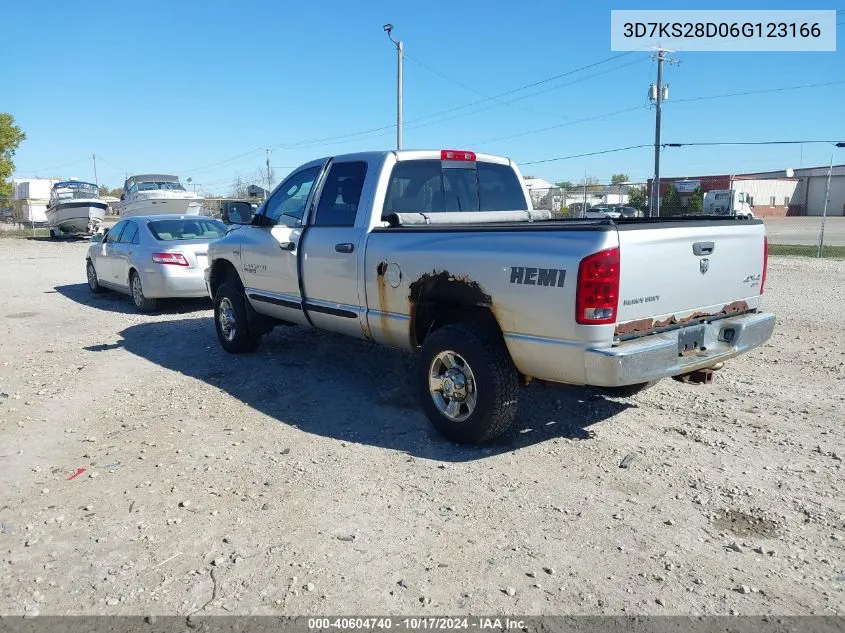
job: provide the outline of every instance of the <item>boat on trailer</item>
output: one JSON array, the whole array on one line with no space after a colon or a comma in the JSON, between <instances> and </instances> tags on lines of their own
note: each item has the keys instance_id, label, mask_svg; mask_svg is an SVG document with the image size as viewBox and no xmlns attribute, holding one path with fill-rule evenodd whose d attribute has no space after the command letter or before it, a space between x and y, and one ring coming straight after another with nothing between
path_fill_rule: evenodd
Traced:
<instances>
[{"instance_id":1,"label":"boat on trailer","mask_svg":"<svg viewBox=\"0 0 845 633\"><path fill-rule=\"evenodd\" d=\"M200 215L202 206L203 198L192 192L187 191L180 182L178 176L161 174L139 174L126 179L123 192L119 206L119 213L122 218L129 217L169 214L186 215Z\"/></svg>"},{"instance_id":2,"label":"boat on trailer","mask_svg":"<svg viewBox=\"0 0 845 633\"><path fill-rule=\"evenodd\" d=\"M55 183L52 187L46 214L50 237L54 239L63 235L90 235L99 232L106 215L108 204L100 199L97 185L80 181L70 180Z\"/></svg>"}]
</instances>

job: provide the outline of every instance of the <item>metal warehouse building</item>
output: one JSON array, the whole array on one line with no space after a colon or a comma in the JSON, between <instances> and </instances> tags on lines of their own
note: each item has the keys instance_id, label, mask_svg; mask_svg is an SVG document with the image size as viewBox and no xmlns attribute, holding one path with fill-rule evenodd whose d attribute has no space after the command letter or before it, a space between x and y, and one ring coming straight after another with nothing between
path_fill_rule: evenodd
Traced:
<instances>
[{"instance_id":1,"label":"metal warehouse building","mask_svg":"<svg viewBox=\"0 0 845 633\"><path fill-rule=\"evenodd\" d=\"M794 169L789 178L785 170L779 171L726 175L692 176L677 178L660 178L661 197L665 196L670 184L675 185L680 197L682 206L687 206L694 190L700 186L704 192L723 189L735 189L750 193L754 198L754 213L759 217L800 216L820 216L823 214L829 166ZM845 164L832 167L827 210L829 216L845 216ZM647 192L651 190L653 180L649 179Z\"/></svg>"}]
</instances>

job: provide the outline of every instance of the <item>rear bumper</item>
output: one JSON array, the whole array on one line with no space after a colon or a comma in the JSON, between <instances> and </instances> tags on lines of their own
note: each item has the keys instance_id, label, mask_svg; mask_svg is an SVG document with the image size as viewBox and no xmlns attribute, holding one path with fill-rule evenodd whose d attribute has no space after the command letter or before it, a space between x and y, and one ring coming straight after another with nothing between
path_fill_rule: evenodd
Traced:
<instances>
[{"instance_id":1,"label":"rear bumper","mask_svg":"<svg viewBox=\"0 0 845 633\"><path fill-rule=\"evenodd\" d=\"M202 270L175 270L176 267L161 266L162 270L145 270L140 274L145 296L149 298L186 298L207 297L208 294Z\"/></svg>"},{"instance_id":2,"label":"rear bumper","mask_svg":"<svg viewBox=\"0 0 845 633\"><path fill-rule=\"evenodd\" d=\"M610 348L589 348L585 350L586 384L598 386L621 386L651 381L709 367L758 347L771 337L775 323L775 315L766 313L756 313L723 319L709 323L706 327L705 342L706 350L687 356L678 356L678 342L679 330L656 334L625 342ZM732 329L734 335L727 340Z\"/></svg>"}]
</instances>

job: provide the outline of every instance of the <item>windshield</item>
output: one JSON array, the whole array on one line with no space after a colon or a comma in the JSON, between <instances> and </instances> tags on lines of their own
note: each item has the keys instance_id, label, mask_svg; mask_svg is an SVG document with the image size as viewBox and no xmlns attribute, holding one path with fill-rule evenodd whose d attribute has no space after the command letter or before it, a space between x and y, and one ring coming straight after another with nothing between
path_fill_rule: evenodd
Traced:
<instances>
[{"instance_id":1,"label":"windshield","mask_svg":"<svg viewBox=\"0 0 845 633\"><path fill-rule=\"evenodd\" d=\"M57 185L54 191L55 197L60 200L73 199L82 199L99 198L98 189L95 185L86 183L69 183Z\"/></svg>"},{"instance_id":2,"label":"windshield","mask_svg":"<svg viewBox=\"0 0 845 633\"><path fill-rule=\"evenodd\" d=\"M155 238L160 241L192 240L201 239L216 239L226 235L227 227L220 220L198 217L187 219L167 219L150 221L147 225Z\"/></svg>"},{"instance_id":3,"label":"windshield","mask_svg":"<svg viewBox=\"0 0 845 633\"><path fill-rule=\"evenodd\" d=\"M183 186L178 182L157 181L155 182L141 182L137 184L137 190L141 191L160 190L185 190Z\"/></svg>"}]
</instances>

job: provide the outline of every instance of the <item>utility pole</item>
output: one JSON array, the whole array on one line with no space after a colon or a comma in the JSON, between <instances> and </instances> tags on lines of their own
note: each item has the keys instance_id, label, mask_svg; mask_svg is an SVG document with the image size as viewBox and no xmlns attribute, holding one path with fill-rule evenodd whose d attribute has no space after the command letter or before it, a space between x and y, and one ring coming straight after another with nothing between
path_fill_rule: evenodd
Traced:
<instances>
[{"instance_id":1,"label":"utility pole","mask_svg":"<svg viewBox=\"0 0 845 633\"><path fill-rule=\"evenodd\" d=\"M674 60L666 57L665 54L671 52L658 46L655 56L657 63L657 83L651 86L649 96L655 103L655 136L654 177L650 199L650 217L659 217L661 184L660 179L661 120L662 110L662 102L668 98L668 86L663 86L663 62L678 63Z\"/></svg>"},{"instance_id":2,"label":"utility pole","mask_svg":"<svg viewBox=\"0 0 845 633\"><path fill-rule=\"evenodd\" d=\"M403 143L403 69L404 47L403 42L394 40L392 36L393 24L385 24L383 28L388 35L389 39L395 44L397 51L397 150L401 150Z\"/></svg>"},{"instance_id":3,"label":"utility pole","mask_svg":"<svg viewBox=\"0 0 845 633\"><path fill-rule=\"evenodd\" d=\"M585 170L584 179L584 203L582 211L582 217L586 217L587 207L587 173Z\"/></svg>"},{"instance_id":4,"label":"utility pole","mask_svg":"<svg viewBox=\"0 0 845 633\"><path fill-rule=\"evenodd\" d=\"M95 183L99 189L99 184L97 174L96 159L96 155L92 154L93 165L94 175L94 179Z\"/></svg>"},{"instance_id":5,"label":"utility pole","mask_svg":"<svg viewBox=\"0 0 845 633\"><path fill-rule=\"evenodd\" d=\"M266 166L267 170L268 188L268 195L272 188L272 182L270 162L270 150L268 147L266 150Z\"/></svg>"}]
</instances>

